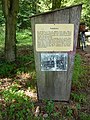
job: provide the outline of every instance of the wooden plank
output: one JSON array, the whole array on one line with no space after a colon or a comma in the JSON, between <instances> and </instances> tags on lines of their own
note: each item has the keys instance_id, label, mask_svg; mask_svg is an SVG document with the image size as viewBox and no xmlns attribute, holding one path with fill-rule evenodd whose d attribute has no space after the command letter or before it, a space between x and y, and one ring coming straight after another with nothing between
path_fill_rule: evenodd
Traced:
<instances>
[{"instance_id":1,"label":"wooden plank","mask_svg":"<svg viewBox=\"0 0 90 120\"><path fill-rule=\"evenodd\" d=\"M79 23L81 10L81 5L73 7L67 9L63 9L59 11L55 11L47 14L42 14L38 16L34 17L31 18L32 27L33 39L34 54L35 58L35 63L37 75L37 85L38 97L40 100L45 99L57 100L62 101L68 101L70 97L71 85L72 76L74 61L74 56L75 56L77 40L78 32ZM66 71L48 71L41 71L41 62L40 57L41 53L36 51L35 45L36 47L35 38L35 24L59 24L71 23L75 25L74 38L74 50L72 52L68 52L68 70Z\"/></svg>"},{"instance_id":2,"label":"wooden plank","mask_svg":"<svg viewBox=\"0 0 90 120\"><path fill-rule=\"evenodd\" d=\"M67 85L66 88L66 94L68 95L68 99L71 91L70 88L71 90L71 83L73 72L74 63L74 59L76 51L77 44L78 34L80 20L81 10L82 7L80 6L77 7L74 7L70 9L70 23L73 23L74 25L74 46L73 51L68 53L69 57L69 64L68 75L66 85Z\"/></svg>"}]
</instances>

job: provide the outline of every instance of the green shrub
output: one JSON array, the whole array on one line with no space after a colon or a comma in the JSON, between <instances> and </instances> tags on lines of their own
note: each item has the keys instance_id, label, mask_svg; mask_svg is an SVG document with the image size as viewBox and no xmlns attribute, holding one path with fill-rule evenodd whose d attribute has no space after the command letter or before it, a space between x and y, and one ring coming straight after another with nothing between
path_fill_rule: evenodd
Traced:
<instances>
[{"instance_id":1,"label":"green shrub","mask_svg":"<svg viewBox=\"0 0 90 120\"><path fill-rule=\"evenodd\" d=\"M17 42L17 46L19 46L26 45L24 46L28 45L32 45L32 40L31 35L32 37L31 30L27 29L24 30L18 31L17 30L16 36Z\"/></svg>"},{"instance_id":2,"label":"green shrub","mask_svg":"<svg viewBox=\"0 0 90 120\"><path fill-rule=\"evenodd\" d=\"M72 92L71 95L71 99L77 102L81 103L85 103L86 101L86 95L84 94Z\"/></svg>"},{"instance_id":3,"label":"green shrub","mask_svg":"<svg viewBox=\"0 0 90 120\"><path fill-rule=\"evenodd\" d=\"M14 70L16 65L14 63L2 62L0 64L0 76L2 77L7 76L11 76L12 73L13 75L15 71Z\"/></svg>"},{"instance_id":4,"label":"green shrub","mask_svg":"<svg viewBox=\"0 0 90 120\"><path fill-rule=\"evenodd\" d=\"M24 90L19 90L18 86L19 85L15 84L13 85L7 89L2 92L2 95L5 101L5 105L4 108L5 106L4 111L3 109L1 113L3 120L7 118L9 120L30 120L30 117L31 119L33 115L32 111L34 107L34 105L31 101L30 98L29 98L24 94Z\"/></svg>"},{"instance_id":5,"label":"green shrub","mask_svg":"<svg viewBox=\"0 0 90 120\"><path fill-rule=\"evenodd\" d=\"M90 120L90 114L89 114L82 112L80 114L80 120Z\"/></svg>"}]
</instances>

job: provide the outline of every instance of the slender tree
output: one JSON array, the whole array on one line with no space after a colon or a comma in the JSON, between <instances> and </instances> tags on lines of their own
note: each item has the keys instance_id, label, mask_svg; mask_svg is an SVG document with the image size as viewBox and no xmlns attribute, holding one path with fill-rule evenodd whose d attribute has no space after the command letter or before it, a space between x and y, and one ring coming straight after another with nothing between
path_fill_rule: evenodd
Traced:
<instances>
[{"instance_id":1,"label":"slender tree","mask_svg":"<svg viewBox=\"0 0 90 120\"><path fill-rule=\"evenodd\" d=\"M57 9L55 8L60 8L61 6L61 4L62 0L52 0L52 10Z\"/></svg>"},{"instance_id":2,"label":"slender tree","mask_svg":"<svg viewBox=\"0 0 90 120\"><path fill-rule=\"evenodd\" d=\"M2 7L5 19L5 59L10 62L15 61L16 57L16 25L17 15L19 7L19 0L2 0Z\"/></svg>"}]
</instances>

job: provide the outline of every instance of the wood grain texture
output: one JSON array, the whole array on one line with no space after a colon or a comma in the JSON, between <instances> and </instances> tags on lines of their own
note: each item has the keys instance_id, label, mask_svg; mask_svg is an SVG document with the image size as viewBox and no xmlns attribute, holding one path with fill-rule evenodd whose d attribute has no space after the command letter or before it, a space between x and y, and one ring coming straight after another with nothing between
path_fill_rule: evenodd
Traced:
<instances>
[{"instance_id":1,"label":"wood grain texture","mask_svg":"<svg viewBox=\"0 0 90 120\"><path fill-rule=\"evenodd\" d=\"M37 85L38 99L41 100L45 99L61 101L68 101L70 97L71 87L72 76L74 63L74 57L75 57L77 41L78 33L80 18L81 10L82 6L80 5L76 6L75 6L65 9L58 10L51 12L50 12L46 14L42 14L31 17L32 29L33 44L34 50L35 62L37 77ZM41 71L41 67L40 58L41 53L36 51L35 32L35 24L67 24L70 23L74 24L74 41L74 46L73 50L74 51L68 52L68 70L66 71ZM60 51L59 53L61 53Z\"/></svg>"}]
</instances>

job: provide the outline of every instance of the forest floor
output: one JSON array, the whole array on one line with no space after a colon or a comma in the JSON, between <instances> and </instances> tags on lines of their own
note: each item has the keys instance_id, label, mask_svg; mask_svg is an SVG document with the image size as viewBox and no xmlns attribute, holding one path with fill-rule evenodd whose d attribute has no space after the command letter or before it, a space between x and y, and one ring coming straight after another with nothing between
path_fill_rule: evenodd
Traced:
<instances>
[{"instance_id":1,"label":"forest floor","mask_svg":"<svg viewBox=\"0 0 90 120\"><path fill-rule=\"evenodd\" d=\"M50 120L60 120L59 115L61 118L61 120L90 120L90 47L89 43L87 47L84 52L80 49L77 49L77 53L80 54L83 62L82 63L83 68L84 66L85 72L79 79L83 85L84 86L81 86L79 90L78 90L77 86L73 86L72 84L72 92L78 93L77 92L81 93L79 95L74 94L73 99L71 97L69 102L54 102L54 110L53 107L53 102L51 101L50 103L38 101L37 96L35 84L36 86L36 83L35 78L34 81L32 84L31 81L33 80L33 76L35 77L35 73L31 72L31 74L26 73L18 74L17 76L11 77L4 77L0 78L0 93L2 93L2 91L7 89L8 88L12 85L19 83L18 86L19 89L24 90L25 95L26 95L33 99L32 100L34 105L33 115L34 113L36 117L37 116L40 114L42 117L43 115L43 120L49 120L48 118L49 114L51 114L50 116L52 117ZM19 56L21 54L24 55L32 53L32 49L29 49L28 47L24 49L21 49L18 53ZM5 102L2 96L0 94L0 102L2 107L6 107L7 104ZM27 66L28 66L33 63L32 62L32 61L24 64ZM53 114L55 115L52 115L52 110L53 111L56 111ZM84 98L82 94L82 92L85 96ZM3 108L4 113L5 112L5 108ZM10 120L7 118L2 120L6 119L4 120ZM29 84L31 88L29 90ZM45 110L45 106L47 106L46 108ZM17 79L18 81L18 82L16 81ZM36 119L39 120L39 119L40 118ZM16 63L19 64L21 63ZM15 102L14 100L13 103Z\"/></svg>"},{"instance_id":2,"label":"forest floor","mask_svg":"<svg viewBox=\"0 0 90 120\"><path fill-rule=\"evenodd\" d=\"M78 52L81 56L83 60L83 64L82 64L85 68L86 69L86 73L84 74L84 78L82 79L85 79L85 86L86 84L85 88L86 86L86 91L85 91L87 95L88 99L87 105L88 103L89 107L88 105L89 109L89 113L90 111L90 45L88 45L85 51L77 50L77 54Z\"/></svg>"},{"instance_id":3,"label":"forest floor","mask_svg":"<svg viewBox=\"0 0 90 120\"><path fill-rule=\"evenodd\" d=\"M80 50L82 49L77 50L77 54L78 52L81 56L83 61L82 65L85 69L86 72L84 74L80 79L82 79L82 81L84 84L84 89L81 89L81 92L85 93L87 97L87 101L86 102L82 107L82 111L87 112L89 115L90 113L90 42L87 42L87 46L85 50L85 51ZM88 120L90 119L89 117Z\"/></svg>"}]
</instances>

